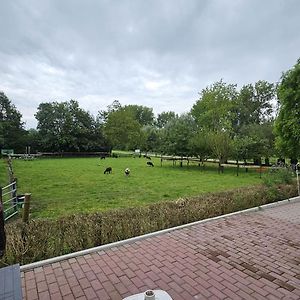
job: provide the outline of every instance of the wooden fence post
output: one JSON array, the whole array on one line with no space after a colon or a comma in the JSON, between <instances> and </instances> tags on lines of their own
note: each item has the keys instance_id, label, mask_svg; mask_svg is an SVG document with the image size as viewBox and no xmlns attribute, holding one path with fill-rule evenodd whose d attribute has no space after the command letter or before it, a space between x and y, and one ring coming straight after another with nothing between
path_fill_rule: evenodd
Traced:
<instances>
[{"instance_id":1,"label":"wooden fence post","mask_svg":"<svg viewBox=\"0 0 300 300\"><path fill-rule=\"evenodd\" d=\"M30 203L31 194L30 193L26 193L25 195L23 211L23 219L22 217L23 222L28 223L29 219L29 215Z\"/></svg>"}]
</instances>

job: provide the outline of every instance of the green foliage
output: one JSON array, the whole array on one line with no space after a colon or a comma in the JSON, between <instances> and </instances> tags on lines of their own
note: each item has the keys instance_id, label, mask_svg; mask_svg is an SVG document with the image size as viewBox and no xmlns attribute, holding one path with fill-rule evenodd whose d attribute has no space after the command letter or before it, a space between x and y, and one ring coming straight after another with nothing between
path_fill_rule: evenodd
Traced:
<instances>
[{"instance_id":1,"label":"green foliage","mask_svg":"<svg viewBox=\"0 0 300 300\"><path fill-rule=\"evenodd\" d=\"M102 135L100 126L89 113L80 108L77 101L72 100L68 102L54 102L42 103L39 105L37 113L35 115L38 122L37 128L39 133L40 146L42 150L54 152L55 151L96 151L99 146L106 145Z\"/></svg>"},{"instance_id":2,"label":"green foliage","mask_svg":"<svg viewBox=\"0 0 300 300\"><path fill-rule=\"evenodd\" d=\"M224 132L220 131L222 132L210 132L208 136L209 143L211 148L212 154L213 157L218 159L220 163L221 164L227 161L227 160L230 156L231 152L231 139L228 133Z\"/></svg>"},{"instance_id":3,"label":"green foliage","mask_svg":"<svg viewBox=\"0 0 300 300\"><path fill-rule=\"evenodd\" d=\"M252 85L253 84L244 85L241 89L236 100L236 116L237 118L235 122L235 132L239 133L241 128L253 124L262 124L271 121L274 117L274 111L272 103L275 97L275 85L266 81L259 81Z\"/></svg>"},{"instance_id":4,"label":"green foliage","mask_svg":"<svg viewBox=\"0 0 300 300\"><path fill-rule=\"evenodd\" d=\"M125 150L140 148L141 144L143 145L144 143L143 135L141 133L141 126L138 122L133 116L131 112L121 109L111 112L108 116L106 122L104 126L104 133L106 137L110 143L114 148Z\"/></svg>"},{"instance_id":5,"label":"green foliage","mask_svg":"<svg viewBox=\"0 0 300 300\"><path fill-rule=\"evenodd\" d=\"M273 126L273 122L268 122L261 124L255 124L255 123L243 126L240 131L239 135L237 135L235 139L243 141L240 150L242 150L243 154L241 158L246 159L252 158L269 157L274 155L274 143Z\"/></svg>"},{"instance_id":6,"label":"green foliage","mask_svg":"<svg viewBox=\"0 0 300 300\"><path fill-rule=\"evenodd\" d=\"M148 125L149 126L145 126L142 128L142 132L145 138L145 143L142 148L144 150L147 152L160 152L161 146L160 144L159 131L156 127Z\"/></svg>"},{"instance_id":7,"label":"green foliage","mask_svg":"<svg viewBox=\"0 0 300 300\"><path fill-rule=\"evenodd\" d=\"M174 113L175 112L170 111L166 112L159 113L156 120L156 126L159 128L164 128L169 121L179 116Z\"/></svg>"},{"instance_id":8,"label":"green foliage","mask_svg":"<svg viewBox=\"0 0 300 300\"><path fill-rule=\"evenodd\" d=\"M198 130L191 138L189 142L189 146L191 150L191 155L198 157L199 157L202 162L211 155L211 145L209 139L209 133L208 133L204 131Z\"/></svg>"},{"instance_id":9,"label":"green foliage","mask_svg":"<svg viewBox=\"0 0 300 300\"><path fill-rule=\"evenodd\" d=\"M276 120L275 125L276 142L276 146L281 155L286 156L292 158L298 158L300 155L300 86L300 58L292 69L283 74L281 81L278 87L278 98L280 107L279 114Z\"/></svg>"},{"instance_id":10,"label":"green foliage","mask_svg":"<svg viewBox=\"0 0 300 300\"><path fill-rule=\"evenodd\" d=\"M295 196L297 192L296 185L276 187L276 194L270 193L268 188L260 186L199 196L181 198L176 201L162 202L142 207L133 207L126 209L86 214L72 215L54 220L33 220L26 224L16 222L6 225L7 239L7 251L0 264L12 264L17 263L24 264L109 243L176 226L256 206Z\"/></svg>"},{"instance_id":11,"label":"green foliage","mask_svg":"<svg viewBox=\"0 0 300 300\"><path fill-rule=\"evenodd\" d=\"M25 132L24 127L23 129L24 124L21 120L22 116L21 114L11 102L6 95L2 92L0 92L0 149L14 149L15 152L19 151L23 148L24 144Z\"/></svg>"},{"instance_id":12,"label":"green foliage","mask_svg":"<svg viewBox=\"0 0 300 300\"><path fill-rule=\"evenodd\" d=\"M128 112L132 114L133 118L142 126L149 125L153 125L154 119L153 109L145 106L137 105L125 105L123 108L123 110Z\"/></svg>"},{"instance_id":13,"label":"green foliage","mask_svg":"<svg viewBox=\"0 0 300 300\"><path fill-rule=\"evenodd\" d=\"M193 106L191 112L192 115L195 119L198 125L201 129L205 129L211 131L232 131L233 124L235 116L234 113L234 105L237 95L236 86L231 84L226 84L222 80L202 90L200 94L200 98Z\"/></svg>"},{"instance_id":14,"label":"green foliage","mask_svg":"<svg viewBox=\"0 0 300 300\"><path fill-rule=\"evenodd\" d=\"M265 185L270 187L275 185L282 184L290 184L293 182L294 174L289 168L286 168L282 167L284 168L273 169L271 170L262 177L263 181Z\"/></svg>"},{"instance_id":15,"label":"green foliage","mask_svg":"<svg viewBox=\"0 0 300 300\"><path fill-rule=\"evenodd\" d=\"M187 156L191 154L190 141L196 130L196 125L192 117L188 114L175 118L170 120L162 130L161 133L162 148L162 152L169 154L171 154L183 156Z\"/></svg>"},{"instance_id":16,"label":"green foliage","mask_svg":"<svg viewBox=\"0 0 300 300\"><path fill-rule=\"evenodd\" d=\"M173 166L172 161L164 161L160 168L160 159L153 157L154 168L147 167L145 158L119 157L102 160L95 158L38 159L33 161L13 160L14 171L18 181L19 194L30 192L32 196L31 209L33 218L40 217L48 217L55 218L59 216L82 212L93 212L111 209L145 205L162 201L175 199L182 197L193 196L214 191L226 190L243 186L258 184L261 180L256 172L242 173L239 177L235 177L235 168L228 167L222 176L216 174L216 165L207 163L205 171L198 167L198 162L190 163L188 168L184 162L183 167ZM105 167L112 167L112 174L108 175L103 174ZM126 177L123 172L128 166L131 171L130 177Z\"/></svg>"}]
</instances>

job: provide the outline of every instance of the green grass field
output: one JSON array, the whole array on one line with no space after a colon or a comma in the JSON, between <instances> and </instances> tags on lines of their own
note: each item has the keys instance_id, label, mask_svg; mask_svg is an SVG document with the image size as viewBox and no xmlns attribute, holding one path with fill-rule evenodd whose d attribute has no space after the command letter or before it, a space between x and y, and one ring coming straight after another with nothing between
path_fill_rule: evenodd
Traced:
<instances>
[{"instance_id":1,"label":"green grass field","mask_svg":"<svg viewBox=\"0 0 300 300\"><path fill-rule=\"evenodd\" d=\"M31 207L32 217L54 217L81 212L88 212L141 205L167 200L172 200L187 196L195 196L203 193L226 190L249 185L259 184L261 180L258 173L254 171L246 173L242 170L237 178L236 169L231 167L225 168L224 174L218 174L216 165L207 166L205 171L196 164L188 166L173 166L171 162L164 162L160 168L160 159L156 158L152 159L155 167L147 167L145 158L128 158L108 158L104 160L97 158L38 159L33 161L13 160L14 172L18 179L18 193L32 193L32 202ZM102 174L107 166L111 166L113 170L112 174ZM131 175L127 178L123 172L127 166L131 169Z\"/></svg>"},{"instance_id":2,"label":"green grass field","mask_svg":"<svg viewBox=\"0 0 300 300\"><path fill-rule=\"evenodd\" d=\"M5 162L2 158L2 160L0 160L0 186L3 187L7 185L8 183L8 176Z\"/></svg>"}]
</instances>

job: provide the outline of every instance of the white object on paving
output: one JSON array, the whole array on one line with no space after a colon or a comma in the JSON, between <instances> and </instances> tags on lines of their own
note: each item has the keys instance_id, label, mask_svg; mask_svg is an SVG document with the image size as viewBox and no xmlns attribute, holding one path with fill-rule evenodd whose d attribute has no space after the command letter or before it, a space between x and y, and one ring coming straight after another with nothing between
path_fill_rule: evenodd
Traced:
<instances>
[{"instance_id":1,"label":"white object on paving","mask_svg":"<svg viewBox=\"0 0 300 300\"><path fill-rule=\"evenodd\" d=\"M157 300L172 300L172 299L168 293L162 290L153 290L155 297L154 299ZM144 300L148 298L145 298L145 292L143 293L141 293L130 296L123 299L124 300Z\"/></svg>"}]
</instances>

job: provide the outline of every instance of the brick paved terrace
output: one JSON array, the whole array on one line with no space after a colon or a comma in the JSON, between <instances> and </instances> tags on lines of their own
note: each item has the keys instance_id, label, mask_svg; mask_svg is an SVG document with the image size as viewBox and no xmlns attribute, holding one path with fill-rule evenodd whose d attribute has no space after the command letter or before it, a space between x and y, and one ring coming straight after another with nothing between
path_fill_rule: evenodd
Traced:
<instances>
[{"instance_id":1,"label":"brick paved terrace","mask_svg":"<svg viewBox=\"0 0 300 300\"><path fill-rule=\"evenodd\" d=\"M300 299L300 201L295 202L244 214L235 215L187 227L119 246L27 270L21 273L23 294L24 299L32 300L37 299L91 299L112 300L122 299L130 295L143 292L148 289L161 289L167 291L174 300L207 299Z\"/></svg>"}]
</instances>

